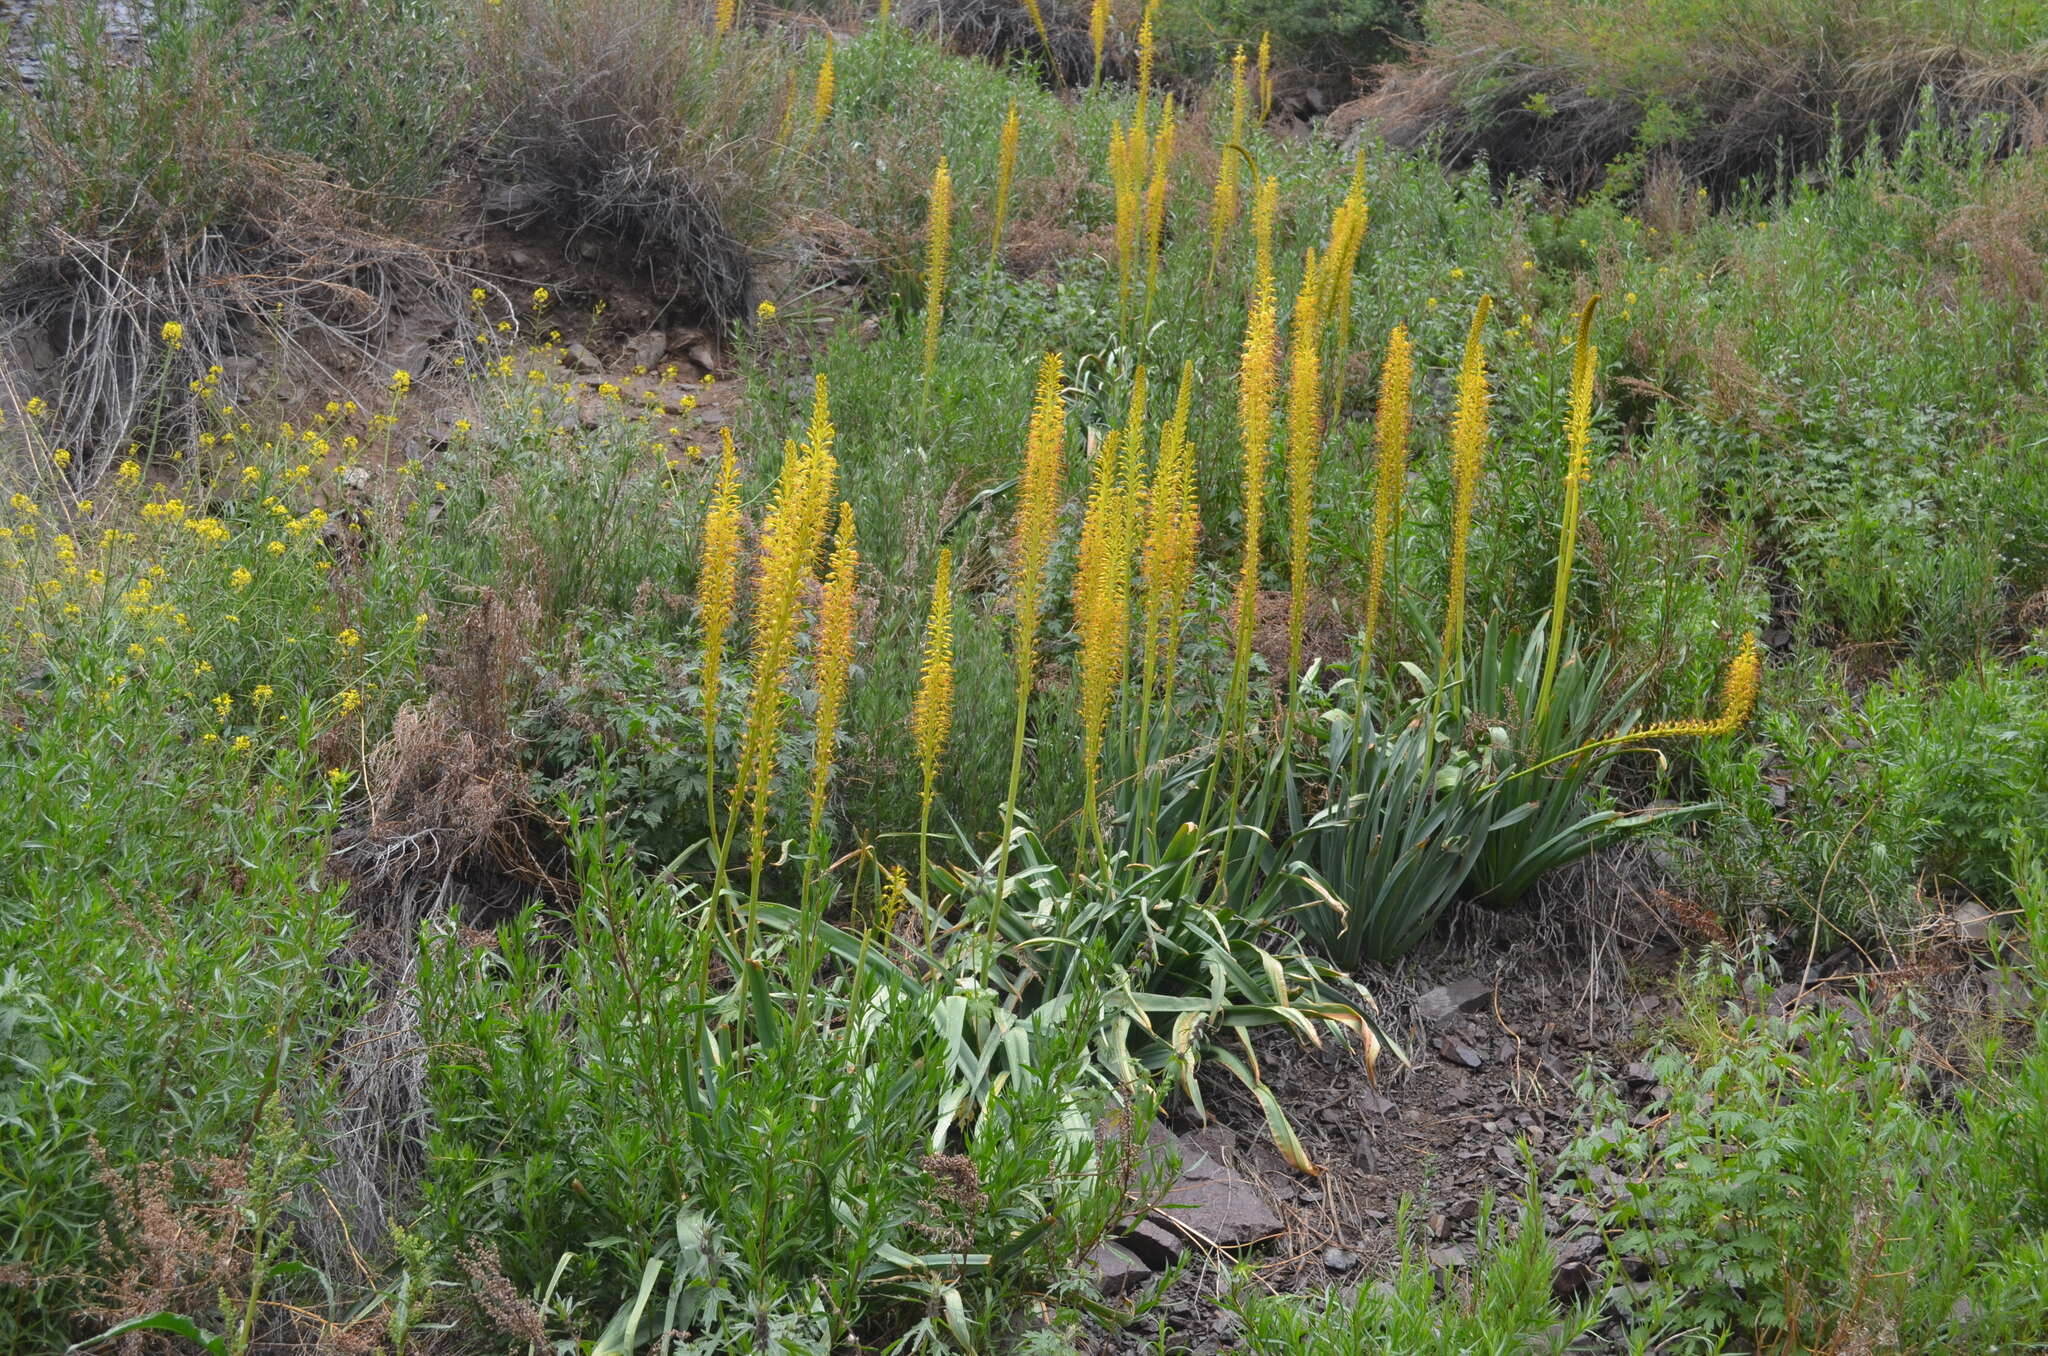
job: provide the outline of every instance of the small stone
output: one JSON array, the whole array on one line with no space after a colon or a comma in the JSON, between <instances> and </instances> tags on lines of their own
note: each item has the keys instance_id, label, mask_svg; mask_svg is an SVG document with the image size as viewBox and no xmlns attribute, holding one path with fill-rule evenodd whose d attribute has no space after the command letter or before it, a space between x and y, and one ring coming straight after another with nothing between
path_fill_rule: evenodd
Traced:
<instances>
[{"instance_id":1,"label":"small stone","mask_svg":"<svg viewBox=\"0 0 2048 1356\"><path fill-rule=\"evenodd\" d=\"M1342 1248L1333 1246L1324 1250L1321 1260L1325 1270L1335 1275L1341 1275L1354 1270L1359 1263L1356 1255Z\"/></svg>"},{"instance_id":2,"label":"small stone","mask_svg":"<svg viewBox=\"0 0 2048 1356\"><path fill-rule=\"evenodd\" d=\"M658 366L668 350L668 336L660 331L647 331L628 340L624 346L624 356L628 363L634 366L652 369Z\"/></svg>"},{"instance_id":3,"label":"small stone","mask_svg":"<svg viewBox=\"0 0 2048 1356\"><path fill-rule=\"evenodd\" d=\"M1465 1267L1468 1263L1468 1253L1460 1244L1443 1247L1426 1250L1425 1256L1429 1263L1440 1270L1450 1270Z\"/></svg>"},{"instance_id":4,"label":"small stone","mask_svg":"<svg viewBox=\"0 0 2048 1356\"><path fill-rule=\"evenodd\" d=\"M1395 1102L1368 1087L1360 1093L1358 1101L1359 1108L1363 1113L1383 1116L1395 1109Z\"/></svg>"},{"instance_id":5,"label":"small stone","mask_svg":"<svg viewBox=\"0 0 2048 1356\"><path fill-rule=\"evenodd\" d=\"M1657 1081L1654 1069L1649 1063L1638 1061L1628 1065L1625 1071L1625 1078L1631 1089L1638 1090L1652 1085Z\"/></svg>"},{"instance_id":6,"label":"small stone","mask_svg":"<svg viewBox=\"0 0 2048 1356\"><path fill-rule=\"evenodd\" d=\"M1493 987L1488 981L1474 977L1461 980L1432 989L1419 996L1415 1004L1416 1016L1426 1023L1440 1023L1458 1014L1476 1011L1487 1004L1493 994Z\"/></svg>"},{"instance_id":7,"label":"small stone","mask_svg":"<svg viewBox=\"0 0 2048 1356\"><path fill-rule=\"evenodd\" d=\"M1448 1238L1451 1230L1451 1222L1449 1217L1442 1213L1434 1213L1427 1219L1427 1226L1432 1236L1440 1241Z\"/></svg>"},{"instance_id":8,"label":"small stone","mask_svg":"<svg viewBox=\"0 0 2048 1356\"><path fill-rule=\"evenodd\" d=\"M603 371L603 365L587 347L580 343L572 343L563 352L564 359L569 366L579 373L595 374Z\"/></svg>"},{"instance_id":9,"label":"small stone","mask_svg":"<svg viewBox=\"0 0 2048 1356\"><path fill-rule=\"evenodd\" d=\"M1949 1312L1949 1320L1952 1326L1959 1329L1967 1328L1975 1322L1978 1316L1978 1308L1968 1295L1958 1295Z\"/></svg>"},{"instance_id":10,"label":"small stone","mask_svg":"<svg viewBox=\"0 0 2048 1356\"><path fill-rule=\"evenodd\" d=\"M1454 1203L1446 1212L1451 1220L1466 1221L1475 1219L1479 1212L1479 1201L1469 1196Z\"/></svg>"},{"instance_id":11,"label":"small stone","mask_svg":"<svg viewBox=\"0 0 2048 1356\"><path fill-rule=\"evenodd\" d=\"M1966 942L1981 943L1989 941L1994 913L1976 900L1968 900L1959 905L1951 914L1950 922L1957 936Z\"/></svg>"},{"instance_id":12,"label":"small stone","mask_svg":"<svg viewBox=\"0 0 2048 1356\"><path fill-rule=\"evenodd\" d=\"M1451 1037L1447 1036L1440 1039L1437 1045L1438 1052L1445 1061L1470 1069L1478 1069L1485 1063L1484 1058L1470 1046Z\"/></svg>"},{"instance_id":13,"label":"small stone","mask_svg":"<svg viewBox=\"0 0 2048 1356\"><path fill-rule=\"evenodd\" d=\"M1088 1257L1088 1268L1098 1292L1106 1298L1123 1295L1136 1288L1151 1276L1151 1270L1128 1252L1114 1244L1105 1243L1094 1249Z\"/></svg>"},{"instance_id":14,"label":"small stone","mask_svg":"<svg viewBox=\"0 0 2048 1356\"><path fill-rule=\"evenodd\" d=\"M1129 1234L1116 1240L1117 1245L1130 1253L1148 1266L1157 1269L1163 1269L1181 1256L1185 1249L1185 1241L1180 1235L1150 1220L1141 1220Z\"/></svg>"}]
</instances>

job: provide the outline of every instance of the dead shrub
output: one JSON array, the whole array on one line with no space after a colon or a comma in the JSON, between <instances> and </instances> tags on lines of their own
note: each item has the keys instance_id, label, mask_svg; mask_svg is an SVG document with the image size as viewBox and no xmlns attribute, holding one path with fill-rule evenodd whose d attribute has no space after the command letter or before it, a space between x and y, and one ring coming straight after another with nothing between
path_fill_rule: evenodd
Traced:
<instances>
[{"instance_id":1,"label":"dead shrub","mask_svg":"<svg viewBox=\"0 0 2048 1356\"><path fill-rule=\"evenodd\" d=\"M1038 65L1049 82L1069 87L1086 86L1095 76L1094 54L1087 15L1057 0L1039 0L1039 11L1046 27L1043 37L1022 0L907 0L895 10L904 26L937 34L952 50L1001 64L1017 59ZM1128 79L1132 63L1126 42L1115 38L1104 48L1103 75L1109 79Z\"/></svg>"}]
</instances>

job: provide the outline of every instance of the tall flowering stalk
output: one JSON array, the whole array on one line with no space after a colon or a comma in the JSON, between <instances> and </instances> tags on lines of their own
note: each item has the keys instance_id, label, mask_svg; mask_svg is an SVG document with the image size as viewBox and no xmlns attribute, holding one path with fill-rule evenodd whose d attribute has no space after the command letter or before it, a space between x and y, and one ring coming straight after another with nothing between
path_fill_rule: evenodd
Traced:
<instances>
[{"instance_id":1,"label":"tall flowering stalk","mask_svg":"<svg viewBox=\"0 0 2048 1356\"><path fill-rule=\"evenodd\" d=\"M1391 550L1401 520L1408 461L1408 442L1413 361L1412 346L1404 326L1396 326L1390 334L1387 352L1381 368L1375 430L1377 446L1373 521L1371 527L1368 587L1359 675L1361 683L1370 671L1378 620L1387 589Z\"/></svg>"},{"instance_id":2,"label":"tall flowering stalk","mask_svg":"<svg viewBox=\"0 0 2048 1356\"><path fill-rule=\"evenodd\" d=\"M758 899L766 855L766 822L789 697L787 685L797 635L802 596L822 540L836 473L826 379L818 376L813 421L804 446L787 443L782 471L761 531L753 619L753 680L737 784L733 791L733 822L728 825L724 844L728 846L737 829L738 811L743 800L749 811L750 906L748 923L750 945L756 925L752 906ZM721 878L726 847L721 848Z\"/></svg>"},{"instance_id":3,"label":"tall flowering stalk","mask_svg":"<svg viewBox=\"0 0 2048 1356\"><path fill-rule=\"evenodd\" d=\"M818 845L829 782L836 755L836 737L846 695L852 649L859 556L851 505L840 503L834 545L819 615L816 669L819 698L815 716L815 746L810 798L809 844Z\"/></svg>"},{"instance_id":4,"label":"tall flowering stalk","mask_svg":"<svg viewBox=\"0 0 2048 1356\"><path fill-rule=\"evenodd\" d=\"M1012 758L1003 810L1002 838L998 849L995 900L1001 899L1021 782L1029 703L1034 682L1038 634L1044 600L1045 574L1056 534L1064 473L1066 414L1063 399L1063 360L1058 353L1047 353L1041 362L1026 439L1011 552L1014 617L1013 653L1015 670Z\"/></svg>"},{"instance_id":5,"label":"tall flowering stalk","mask_svg":"<svg viewBox=\"0 0 2048 1356\"><path fill-rule=\"evenodd\" d=\"M1332 340L1329 415L1334 420L1341 412L1350 339L1352 288L1357 260L1370 218L1363 185L1363 151L1355 162L1350 189L1333 216L1324 265L1321 311Z\"/></svg>"},{"instance_id":6,"label":"tall flowering stalk","mask_svg":"<svg viewBox=\"0 0 2048 1356\"><path fill-rule=\"evenodd\" d=\"M736 19L737 0L716 0L714 12L714 38L722 40L732 28Z\"/></svg>"},{"instance_id":7,"label":"tall flowering stalk","mask_svg":"<svg viewBox=\"0 0 2048 1356\"><path fill-rule=\"evenodd\" d=\"M1597 351L1590 341L1591 323L1601 296L1594 294L1584 304L1579 318L1566 417L1567 465L1564 480L1564 499L1545 661L1535 714L1539 721L1548 709L1560 656L1578 529L1582 488L1589 474L1591 421L1594 375L1597 369Z\"/></svg>"},{"instance_id":8,"label":"tall flowering stalk","mask_svg":"<svg viewBox=\"0 0 2048 1356\"><path fill-rule=\"evenodd\" d=\"M809 132L815 134L831 114L836 86L836 76L833 45L828 41L823 59L816 78L810 115Z\"/></svg>"},{"instance_id":9,"label":"tall flowering stalk","mask_svg":"<svg viewBox=\"0 0 2048 1356\"><path fill-rule=\"evenodd\" d=\"M1273 241L1278 207L1278 177L1269 175L1260 179L1255 190L1252 222L1255 250L1255 264L1258 286L1272 288L1274 275Z\"/></svg>"},{"instance_id":10,"label":"tall flowering stalk","mask_svg":"<svg viewBox=\"0 0 2048 1356\"><path fill-rule=\"evenodd\" d=\"M700 550L697 601L702 628L701 704L705 744L706 811L713 840L717 838L716 746L725 640L735 612L738 586L740 544L740 512L735 451L729 429L720 428L724 451L704 525Z\"/></svg>"},{"instance_id":11,"label":"tall flowering stalk","mask_svg":"<svg viewBox=\"0 0 2048 1356\"><path fill-rule=\"evenodd\" d=\"M1098 85L1101 80L1110 16L1110 0L1094 0L1090 20L1090 32L1094 63L1092 82Z\"/></svg>"},{"instance_id":12,"label":"tall flowering stalk","mask_svg":"<svg viewBox=\"0 0 2048 1356\"><path fill-rule=\"evenodd\" d=\"M1135 428L1112 433L1099 448L1079 541L1073 599L1074 616L1080 643L1079 657L1084 764L1083 830L1103 846L1098 804L1099 767L1107 720L1127 659L1129 626L1130 520L1134 489L1123 450L1125 442L1138 436Z\"/></svg>"},{"instance_id":13,"label":"tall flowering stalk","mask_svg":"<svg viewBox=\"0 0 2048 1356\"><path fill-rule=\"evenodd\" d=\"M1002 242L1005 230L1014 175L1020 131L1018 103L1011 99L1000 136L998 175L990 249L991 266L1000 265Z\"/></svg>"},{"instance_id":14,"label":"tall flowering stalk","mask_svg":"<svg viewBox=\"0 0 2048 1356\"><path fill-rule=\"evenodd\" d=\"M1060 73L1041 8L1038 0L1023 0L1023 3L1039 37L1046 60L1052 74L1057 79Z\"/></svg>"},{"instance_id":15,"label":"tall flowering stalk","mask_svg":"<svg viewBox=\"0 0 2048 1356\"><path fill-rule=\"evenodd\" d=\"M950 240L952 184L947 158L941 155L931 185L926 232L927 252L925 281L926 307L923 358L923 374L928 384L934 371L942 322Z\"/></svg>"},{"instance_id":16,"label":"tall flowering stalk","mask_svg":"<svg viewBox=\"0 0 2048 1356\"><path fill-rule=\"evenodd\" d=\"M1231 83L1232 103L1228 137L1219 159L1210 212L1210 276L1212 280L1220 260L1224 240L1237 209L1238 161L1243 152L1247 113L1246 54L1241 44L1233 54Z\"/></svg>"},{"instance_id":17,"label":"tall flowering stalk","mask_svg":"<svg viewBox=\"0 0 2048 1356\"><path fill-rule=\"evenodd\" d=\"M1192 446L1187 436L1193 385L1193 363L1184 364L1175 411L1162 432L1149 491L1133 512L1142 515L1143 540L1138 553L1145 599L1141 620L1139 716L1136 793L1148 797L1151 785L1147 771L1152 759L1152 717L1155 691L1162 722L1172 720L1180 645L1194 573L1199 535L1199 508ZM1149 834L1156 823L1156 814L1140 811L1134 817L1141 831Z\"/></svg>"},{"instance_id":18,"label":"tall flowering stalk","mask_svg":"<svg viewBox=\"0 0 2048 1356\"><path fill-rule=\"evenodd\" d=\"M1458 661L1464 628L1469 536L1472 510L1488 437L1488 392L1482 331L1490 311L1491 296L1481 296L1472 319L1457 381L1457 398L1451 433L1453 499L1446 615L1440 651L1440 676L1451 675Z\"/></svg>"},{"instance_id":19,"label":"tall flowering stalk","mask_svg":"<svg viewBox=\"0 0 2048 1356\"><path fill-rule=\"evenodd\" d=\"M1255 622L1265 510L1267 466L1271 443L1273 407L1277 385L1277 306L1271 274L1262 274L1248 314L1240 374L1239 411L1241 432L1244 536L1234 611L1234 659L1226 720L1232 727L1242 727L1248 693L1249 666Z\"/></svg>"},{"instance_id":20,"label":"tall flowering stalk","mask_svg":"<svg viewBox=\"0 0 2048 1356\"><path fill-rule=\"evenodd\" d=\"M1321 333L1324 322L1317 305L1322 278L1316 253L1312 247L1305 257L1302 279L1291 320L1285 463L1289 497L1290 601L1288 616L1288 682L1292 693L1300 672L1308 579L1308 557L1315 482L1321 446Z\"/></svg>"},{"instance_id":21,"label":"tall flowering stalk","mask_svg":"<svg viewBox=\"0 0 2048 1356\"><path fill-rule=\"evenodd\" d=\"M1258 53L1258 81L1260 104L1260 116L1262 123L1270 120L1273 97L1273 86L1271 74L1271 52L1270 31L1262 32Z\"/></svg>"},{"instance_id":22,"label":"tall flowering stalk","mask_svg":"<svg viewBox=\"0 0 2048 1356\"><path fill-rule=\"evenodd\" d=\"M1170 183L1170 168L1175 132L1173 99L1170 94L1164 102L1151 153L1152 177L1146 198L1145 208L1146 302L1143 328L1149 328L1154 298L1156 291Z\"/></svg>"},{"instance_id":23,"label":"tall flowering stalk","mask_svg":"<svg viewBox=\"0 0 2048 1356\"><path fill-rule=\"evenodd\" d=\"M921 771L919 856L919 898L928 900L929 824L938 772L951 729L954 689L952 630L951 553L948 547L940 552L930 608L924 631L919 684L912 709L913 736Z\"/></svg>"},{"instance_id":24,"label":"tall flowering stalk","mask_svg":"<svg viewBox=\"0 0 2048 1356\"><path fill-rule=\"evenodd\" d=\"M1147 0L1142 16L1137 38L1138 56L1134 124L1142 132L1147 124L1147 108L1156 54L1154 21L1159 0Z\"/></svg>"},{"instance_id":25,"label":"tall flowering stalk","mask_svg":"<svg viewBox=\"0 0 2048 1356\"><path fill-rule=\"evenodd\" d=\"M1129 320L1136 260L1141 240L1143 213L1143 190L1146 174L1146 147L1141 130L1135 123L1129 129L1113 121L1109 145L1109 165L1115 213L1114 235L1118 258L1118 313L1120 326Z\"/></svg>"}]
</instances>

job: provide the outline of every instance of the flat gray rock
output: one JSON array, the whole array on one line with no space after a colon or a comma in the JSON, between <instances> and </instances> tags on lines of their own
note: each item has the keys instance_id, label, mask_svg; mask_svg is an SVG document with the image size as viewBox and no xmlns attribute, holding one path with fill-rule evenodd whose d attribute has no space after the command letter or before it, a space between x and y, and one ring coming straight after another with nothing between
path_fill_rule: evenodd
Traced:
<instances>
[{"instance_id":1,"label":"flat gray rock","mask_svg":"<svg viewBox=\"0 0 2048 1356\"><path fill-rule=\"evenodd\" d=\"M1439 986L1420 995L1415 1002L1415 1014L1425 1023L1439 1023L1459 1014L1477 1011L1488 1004L1493 992L1493 985L1485 979L1474 977Z\"/></svg>"}]
</instances>

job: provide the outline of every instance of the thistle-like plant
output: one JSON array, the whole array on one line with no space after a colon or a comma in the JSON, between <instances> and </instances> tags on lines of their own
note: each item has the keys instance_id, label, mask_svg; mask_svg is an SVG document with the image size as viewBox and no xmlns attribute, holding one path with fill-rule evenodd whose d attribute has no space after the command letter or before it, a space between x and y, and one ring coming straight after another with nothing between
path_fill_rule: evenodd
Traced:
<instances>
[{"instance_id":1,"label":"thistle-like plant","mask_svg":"<svg viewBox=\"0 0 2048 1356\"><path fill-rule=\"evenodd\" d=\"M1481 296L1472 319L1457 380L1457 398L1451 433L1453 499L1446 613L1440 652L1439 681L1454 671L1458 661L1464 627L1469 537L1472 510L1488 437L1488 390L1482 332L1491 307L1491 296Z\"/></svg>"},{"instance_id":2,"label":"thistle-like plant","mask_svg":"<svg viewBox=\"0 0 2048 1356\"><path fill-rule=\"evenodd\" d=\"M1019 114L1017 102L1013 98L1009 104L999 142L998 180L993 213L990 248L991 266L1000 265L1001 247L1006 225L1016 161L1020 131Z\"/></svg>"},{"instance_id":3,"label":"thistle-like plant","mask_svg":"<svg viewBox=\"0 0 2048 1356\"><path fill-rule=\"evenodd\" d=\"M926 237L925 299L926 303L923 357L923 373L928 386L935 368L939 338L942 324L950 239L952 184L947 158L941 155L934 174L929 197Z\"/></svg>"},{"instance_id":4,"label":"thistle-like plant","mask_svg":"<svg viewBox=\"0 0 2048 1356\"><path fill-rule=\"evenodd\" d=\"M946 548L940 551L930 607L923 634L919 684L914 700L911 725L921 774L919 851L920 898L927 898L929 865L929 823L938 774L951 728L954 693L952 627L951 550Z\"/></svg>"}]
</instances>

